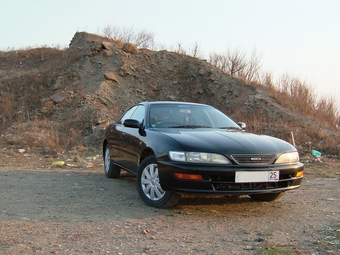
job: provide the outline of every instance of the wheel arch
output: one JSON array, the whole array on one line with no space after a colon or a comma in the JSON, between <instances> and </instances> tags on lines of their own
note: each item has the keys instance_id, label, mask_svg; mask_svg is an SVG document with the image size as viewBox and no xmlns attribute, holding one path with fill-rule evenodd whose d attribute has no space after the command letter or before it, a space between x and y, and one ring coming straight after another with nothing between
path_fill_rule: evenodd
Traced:
<instances>
[{"instance_id":1,"label":"wheel arch","mask_svg":"<svg viewBox=\"0 0 340 255\"><path fill-rule=\"evenodd\" d=\"M139 162L139 164L141 164L145 158L149 157L147 156L155 155L154 151L150 148L148 147L149 148L145 148L145 149L141 154Z\"/></svg>"}]
</instances>

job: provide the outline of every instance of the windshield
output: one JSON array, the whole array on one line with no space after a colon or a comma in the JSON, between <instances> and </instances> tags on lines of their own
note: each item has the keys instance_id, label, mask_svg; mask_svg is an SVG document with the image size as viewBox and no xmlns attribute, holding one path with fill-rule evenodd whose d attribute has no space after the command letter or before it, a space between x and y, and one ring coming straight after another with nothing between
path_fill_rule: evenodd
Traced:
<instances>
[{"instance_id":1,"label":"windshield","mask_svg":"<svg viewBox=\"0 0 340 255\"><path fill-rule=\"evenodd\" d=\"M218 110L210 106L201 105L181 104L156 104L151 106L149 112L149 126L157 128L216 128L237 129L241 128L232 120L227 116Z\"/></svg>"}]
</instances>

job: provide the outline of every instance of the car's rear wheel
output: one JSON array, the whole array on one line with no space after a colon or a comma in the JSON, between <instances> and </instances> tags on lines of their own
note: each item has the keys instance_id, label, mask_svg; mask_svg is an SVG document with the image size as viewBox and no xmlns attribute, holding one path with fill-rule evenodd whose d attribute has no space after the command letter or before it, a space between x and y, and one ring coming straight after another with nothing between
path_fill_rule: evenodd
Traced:
<instances>
[{"instance_id":1,"label":"car's rear wheel","mask_svg":"<svg viewBox=\"0 0 340 255\"><path fill-rule=\"evenodd\" d=\"M116 178L120 176L121 168L113 164L112 160L111 160L109 147L108 143L105 147L104 154L104 169L106 177L111 178Z\"/></svg>"},{"instance_id":2,"label":"car's rear wheel","mask_svg":"<svg viewBox=\"0 0 340 255\"><path fill-rule=\"evenodd\" d=\"M276 193L271 193L255 194L249 195L252 199L260 201L273 201L278 199L283 196L284 193L282 192L278 192Z\"/></svg>"},{"instance_id":3,"label":"car's rear wheel","mask_svg":"<svg viewBox=\"0 0 340 255\"><path fill-rule=\"evenodd\" d=\"M160 184L158 168L155 156L148 156L140 165L137 174L137 186L140 197L146 205L158 208L163 208L172 206L176 204L179 200L181 196L179 194L169 191L164 191Z\"/></svg>"}]
</instances>

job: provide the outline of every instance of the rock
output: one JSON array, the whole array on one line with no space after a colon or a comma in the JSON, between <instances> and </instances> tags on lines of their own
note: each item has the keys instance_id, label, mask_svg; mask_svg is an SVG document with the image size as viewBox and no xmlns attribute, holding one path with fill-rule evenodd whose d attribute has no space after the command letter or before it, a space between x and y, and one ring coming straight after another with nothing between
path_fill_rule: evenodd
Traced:
<instances>
[{"instance_id":1,"label":"rock","mask_svg":"<svg viewBox=\"0 0 340 255\"><path fill-rule=\"evenodd\" d=\"M158 91L159 90L157 86L153 85L150 85L151 90L154 91Z\"/></svg>"},{"instance_id":2,"label":"rock","mask_svg":"<svg viewBox=\"0 0 340 255\"><path fill-rule=\"evenodd\" d=\"M104 41L103 40L102 44L104 48L104 49L109 50L111 50L114 46L114 44L112 42Z\"/></svg>"},{"instance_id":3,"label":"rock","mask_svg":"<svg viewBox=\"0 0 340 255\"><path fill-rule=\"evenodd\" d=\"M103 55L103 56L108 57L112 56L112 51L110 50L104 50Z\"/></svg>"},{"instance_id":4,"label":"rock","mask_svg":"<svg viewBox=\"0 0 340 255\"><path fill-rule=\"evenodd\" d=\"M106 123L107 121L107 119L105 118L98 118L96 122L96 125L100 125Z\"/></svg>"},{"instance_id":5,"label":"rock","mask_svg":"<svg viewBox=\"0 0 340 255\"><path fill-rule=\"evenodd\" d=\"M104 76L107 80L115 81L113 82L118 82L118 80L115 74L111 72L106 72L105 71Z\"/></svg>"},{"instance_id":6,"label":"rock","mask_svg":"<svg viewBox=\"0 0 340 255\"><path fill-rule=\"evenodd\" d=\"M248 251L252 250L255 250L255 248L251 246L247 246L243 249Z\"/></svg>"},{"instance_id":7,"label":"rock","mask_svg":"<svg viewBox=\"0 0 340 255\"><path fill-rule=\"evenodd\" d=\"M100 52L101 51L103 47L102 48L102 44L98 44L94 47L94 51L96 51Z\"/></svg>"},{"instance_id":8,"label":"rock","mask_svg":"<svg viewBox=\"0 0 340 255\"><path fill-rule=\"evenodd\" d=\"M133 53L138 53L138 51L137 46L131 43L125 43L123 46L123 51L126 51L124 52L135 54Z\"/></svg>"},{"instance_id":9,"label":"rock","mask_svg":"<svg viewBox=\"0 0 340 255\"><path fill-rule=\"evenodd\" d=\"M78 166L81 168L93 168L94 166L95 165L91 162L87 163L88 162L83 162Z\"/></svg>"},{"instance_id":10,"label":"rock","mask_svg":"<svg viewBox=\"0 0 340 255\"><path fill-rule=\"evenodd\" d=\"M123 48L124 44L124 42L120 40L116 40L113 42L116 47L119 48Z\"/></svg>"},{"instance_id":11,"label":"rock","mask_svg":"<svg viewBox=\"0 0 340 255\"><path fill-rule=\"evenodd\" d=\"M107 50L113 50L117 48L122 48L124 44L122 41L118 40L113 40L115 41L102 41L102 43L103 47Z\"/></svg>"},{"instance_id":12,"label":"rock","mask_svg":"<svg viewBox=\"0 0 340 255\"><path fill-rule=\"evenodd\" d=\"M121 67L120 70L120 75L121 77L125 77L129 75L131 75L131 74L125 67Z\"/></svg>"},{"instance_id":13,"label":"rock","mask_svg":"<svg viewBox=\"0 0 340 255\"><path fill-rule=\"evenodd\" d=\"M62 88L63 81L63 77L58 77L58 78L55 84L53 85L53 89L54 91Z\"/></svg>"},{"instance_id":14,"label":"rock","mask_svg":"<svg viewBox=\"0 0 340 255\"><path fill-rule=\"evenodd\" d=\"M40 153L43 155L45 155L49 153L50 149L49 147L42 147L44 148L40 148Z\"/></svg>"},{"instance_id":15,"label":"rock","mask_svg":"<svg viewBox=\"0 0 340 255\"><path fill-rule=\"evenodd\" d=\"M57 93L55 94L50 97L53 101L53 102L57 103L61 103L62 102L66 99L66 97L60 93Z\"/></svg>"}]
</instances>

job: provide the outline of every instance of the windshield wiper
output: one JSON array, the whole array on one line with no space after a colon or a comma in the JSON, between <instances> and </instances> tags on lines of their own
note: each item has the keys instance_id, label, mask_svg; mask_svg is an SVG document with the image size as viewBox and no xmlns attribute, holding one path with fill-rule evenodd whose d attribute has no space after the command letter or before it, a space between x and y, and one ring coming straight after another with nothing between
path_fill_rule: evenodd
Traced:
<instances>
[{"instance_id":1,"label":"windshield wiper","mask_svg":"<svg viewBox=\"0 0 340 255\"><path fill-rule=\"evenodd\" d=\"M177 126L171 126L168 128L211 128L210 126L196 125L181 125Z\"/></svg>"}]
</instances>

